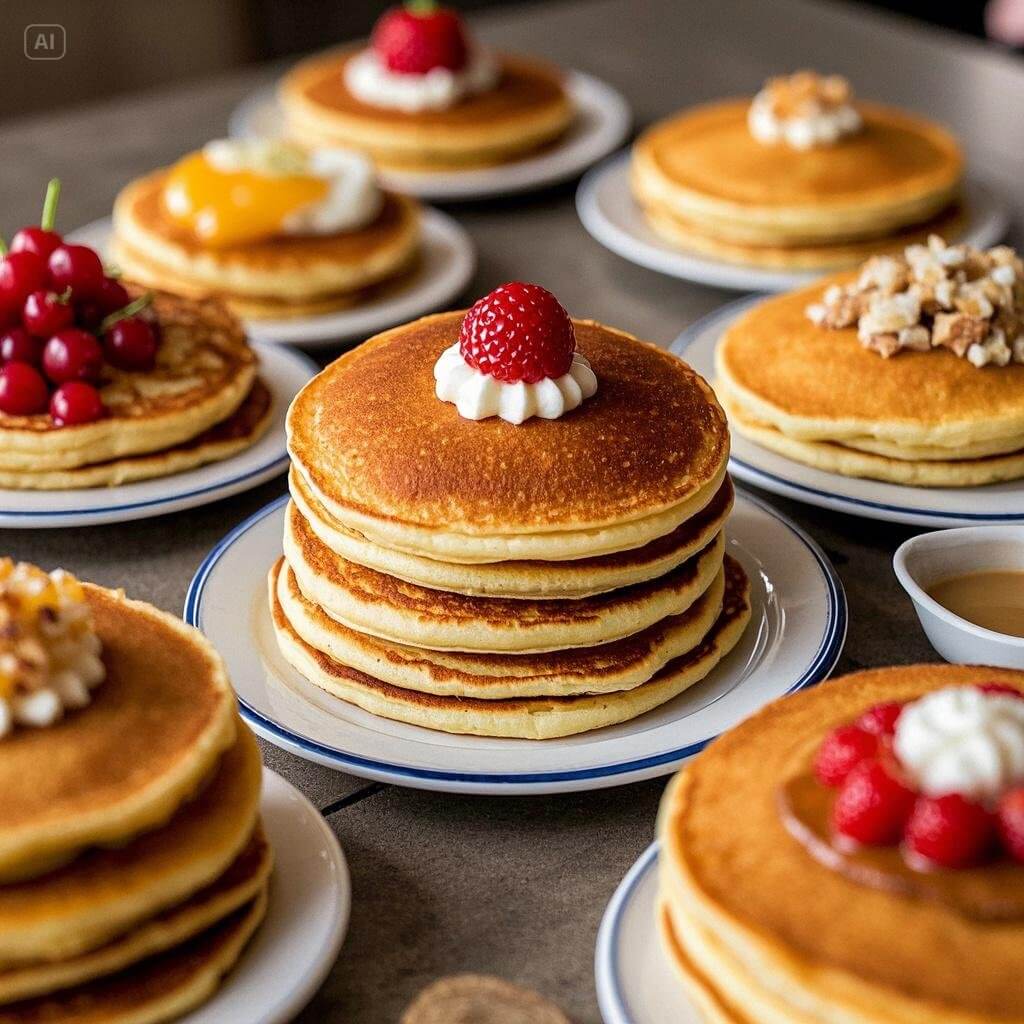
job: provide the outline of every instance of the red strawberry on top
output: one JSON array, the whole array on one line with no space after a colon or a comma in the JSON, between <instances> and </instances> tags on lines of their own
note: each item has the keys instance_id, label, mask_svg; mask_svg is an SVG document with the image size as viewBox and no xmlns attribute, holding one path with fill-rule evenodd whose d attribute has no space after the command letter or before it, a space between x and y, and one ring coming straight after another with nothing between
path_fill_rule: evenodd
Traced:
<instances>
[{"instance_id":1,"label":"red strawberry on top","mask_svg":"<svg viewBox=\"0 0 1024 1024\"><path fill-rule=\"evenodd\" d=\"M876 735L856 724L836 727L826 737L819 748L814 761L814 771L817 778L824 786L835 787L841 785L853 768L863 761L875 757L878 752L878 740Z\"/></svg>"},{"instance_id":2,"label":"red strawberry on top","mask_svg":"<svg viewBox=\"0 0 1024 1024\"><path fill-rule=\"evenodd\" d=\"M877 736L891 736L895 733L896 725L903 708L903 704L899 702L886 702L872 706L859 717L856 724L866 731Z\"/></svg>"},{"instance_id":3,"label":"red strawberry on top","mask_svg":"<svg viewBox=\"0 0 1024 1024\"><path fill-rule=\"evenodd\" d=\"M570 370L576 343L573 325L566 311L551 292L535 284L512 282L499 287L475 303L464 317L460 333L460 349L463 359L481 372L507 383L525 382L531 384L546 378L558 378Z\"/></svg>"},{"instance_id":4,"label":"red strawberry on top","mask_svg":"<svg viewBox=\"0 0 1024 1024\"><path fill-rule=\"evenodd\" d=\"M991 695L1004 695L1024 699L1024 692L1008 684L994 682L976 684L976 689Z\"/></svg>"},{"instance_id":5,"label":"red strawberry on top","mask_svg":"<svg viewBox=\"0 0 1024 1024\"><path fill-rule=\"evenodd\" d=\"M1001 797L998 808L998 827L1003 846L1008 854L1016 861L1024 863L1024 787L1011 790Z\"/></svg>"},{"instance_id":6,"label":"red strawberry on top","mask_svg":"<svg viewBox=\"0 0 1024 1024\"><path fill-rule=\"evenodd\" d=\"M847 776L840 789L833 806L832 817L833 828L838 834L863 845L891 845L898 842L914 806L915 793L896 777L894 771L878 760L866 760L857 765Z\"/></svg>"},{"instance_id":7,"label":"red strawberry on top","mask_svg":"<svg viewBox=\"0 0 1024 1024\"><path fill-rule=\"evenodd\" d=\"M403 6L390 9L377 22L372 33L371 46L378 59L391 71L401 74L425 74L435 68L443 68L453 71L461 70L467 64L469 48L462 22L457 13L447 8L439 7L430 0L415 0Z\"/></svg>"},{"instance_id":8,"label":"red strawberry on top","mask_svg":"<svg viewBox=\"0 0 1024 1024\"><path fill-rule=\"evenodd\" d=\"M916 802L906 826L904 841L908 850L928 862L945 868L965 868L982 862L992 852L996 836L996 819L988 810L958 794L952 793L934 798L920 797Z\"/></svg>"}]
</instances>

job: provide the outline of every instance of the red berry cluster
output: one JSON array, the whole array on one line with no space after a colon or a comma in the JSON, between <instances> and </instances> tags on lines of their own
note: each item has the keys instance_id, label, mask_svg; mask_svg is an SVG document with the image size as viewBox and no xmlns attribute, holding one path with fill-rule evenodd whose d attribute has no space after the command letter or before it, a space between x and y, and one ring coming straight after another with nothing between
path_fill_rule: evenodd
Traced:
<instances>
[{"instance_id":1,"label":"red berry cluster","mask_svg":"<svg viewBox=\"0 0 1024 1024\"><path fill-rule=\"evenodd\" d=\"M144 371L153 369L159 342L156 325L139 314L148 299L133 300L121 283L106 273L99 255L90 247L65 242L53 229L60 183L53 179L49 184L41 225L20 229L0 261L0 413L17 416L31 416L48 412L57 427L99 420L105 410L97 387L105 364L127 371Z\"/></svg>"},{"instance_id":2,"label":"red berry cluster","mask_svg":"<svg viewBox=\"0 0 1024 1024\"><path fill-rule=\"evenodd\" d=\"M930 798L916 791L901 769L892 748L892 739L903 704L892 702L872 706L853 723L837 727L823 740L814 760L814 774L823 785L838 789L832 812L832 828L838 836L865 846L892 846L901 844L909 860L946 868L965 868L981 864L1002 850L1016 861L1024 863L1024 785L1004 793L995 807L988 807L955 793ZM994 683L979 685L984 692L1007 694L1024 700L1024 694L1012 687Z\"/></svg>"},{"instance_id":3,"label":"red berry cluster","mask_svg":"<svg viewBox=\"0 0 1024 1024\"><path fill-rule=\"evenodd\" d=\"M457 13L449 9L437 6L429 0L415 0L401 7L395 7L385 12L374 27L371 40L371 46L378 59L390 70L399 74L424 74L438 67L458 71L466 65L468 58L468 45L462 23Z\"/></svg>"}]
</instances>

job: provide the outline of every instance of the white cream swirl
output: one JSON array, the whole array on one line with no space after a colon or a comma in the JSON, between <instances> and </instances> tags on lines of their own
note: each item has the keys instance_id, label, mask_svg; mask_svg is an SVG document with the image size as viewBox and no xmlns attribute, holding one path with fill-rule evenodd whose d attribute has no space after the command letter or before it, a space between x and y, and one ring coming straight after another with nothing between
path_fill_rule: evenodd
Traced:
<instances>
[{"instance_id":1,"label":"white cream swirl","mask_svg":"<svg viewBox=\"0 0 1024 1024\"><path fill-rule=\"evenodd\" d=\"M898 719L894 739L894 750L902 766L923 793L929 796L957 793L976 800L993 801L1007 789L1024 780L1024 700L1012 696L984 692L973 687L952 687L933 692L906 706Z\"/></svg>"},{"instance_id":2,"label":"white cream swirl","mask_svg":"<svg viewBox=\"0 0 1024 1024\"><path fill-rule=\"evenodd\" d=\"M365 49L350 59L344 67L344 82L349 91L362 102L375 107L396 109L409 113L450 108L467 97L487 91L496 85L500 76L500 66L492 54L484 49L475 46L470 51L466 67L457 71L442 67L434 68L424 74L401 73L389 70L371 49Z\"/></svg>"},{"instance_id":3,"label":"white cream swirl","mask_svg":"<svg viewBox=\"0 0 1024 1024\"><path fill-rule=\"evenodd\" d=\"M751 133L758 141L769 144L782 142L799 151L821 146L832 145L862 129L862 118L853 103L848 82L839 75L821 76L814 72L806 71L769 80L753 100L748 112L748 126Z\"/></svg>"},{"instance_id":4,"label":"white cream swirl","mask_svg":"<svg viewBox=\"0 0 1024 1024\"><path fill-rule=\"evenodd\" d=\"M462 356L459 344L455 343L441 354L434 367L437 397L443 401L455 404L460 415L466 419L479 420L495 416L517 425L534 416L545 419L556 419L580 405L597 392L598 382L588 360L578 351L574 353L569 371L558 378L545 378L533 384L523 382L509 383L501 381L468 364Z\"/></svg>"}]
</instances>

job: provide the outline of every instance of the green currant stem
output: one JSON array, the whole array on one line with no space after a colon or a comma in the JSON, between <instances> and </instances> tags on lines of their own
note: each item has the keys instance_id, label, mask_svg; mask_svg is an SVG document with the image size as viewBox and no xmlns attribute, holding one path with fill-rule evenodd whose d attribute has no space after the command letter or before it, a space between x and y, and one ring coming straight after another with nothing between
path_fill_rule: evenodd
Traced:
<instances>
[{"instance_id":1,"label":"green currant stem","mask_svg":"<svg viewBox=\"0 0 1024 1024\"><path fill-rule=\"evenodd\" d=\"M100 325L99 333L103 334L119 321L135 315L151 303L153 299L153 292L147 292L119 310L115 311L104 318Z\"/></svg>"},{"instance_id":2,"label":"green currant stem","mask_svg":"<svg viewBox=\"0 0 1024 1024\"><path fill-rule=\"evenodd\" d=\"M8 252L8 245L4 239L0 238L0 257L6 256Z\"/></svg>"},{"instance_id":3,"label":"green currant stem","mask_svg":"<svg viewBox=\"0 0 1024 1024\"><path fill-rule=\"evenodd\" d=\"M407 0L406 7L410 12L418 16L426 16L434 13L437 8L436 0Z\"/></svg>"},{"instance_id":4,"label":"green currant stem","mask_svg":"<svg viewBox=\"0 0 1024 1024\"><path fill-rule=\"evenodd\" d=\"M48 182L41 221L41 226L44 230L52 231L55 225L57 209L61 188L60 179L54 178Z\"/></svg>"}]
</instances>

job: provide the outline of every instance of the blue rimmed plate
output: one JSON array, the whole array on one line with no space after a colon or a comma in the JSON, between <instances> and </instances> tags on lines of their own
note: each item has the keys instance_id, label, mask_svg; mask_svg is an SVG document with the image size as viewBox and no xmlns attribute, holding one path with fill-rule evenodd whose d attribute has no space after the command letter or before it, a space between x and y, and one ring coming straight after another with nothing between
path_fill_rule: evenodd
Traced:
<instances>
[{"instance_id":1,"label":"blue rimmed plate","mask_svg":"<svg viewBox=\"0 0 1024 1024\"><path fill-rule=\"evenodd\" d=\"M968 488L935 488L913 487L844 476L806 466L763 448L733 432L730 465L733 476L771 492L828 509L874 519L927 527L947 527L1024 522L1024 480ZM761 299L750 296L730 303L694 323L673 342L670 349L710 381L714 381L714 349L727 326Z\"/></svg>"},{"instance_id":2,"label":"blue rimmed plate","mask_svg":"<svg viewBox=\"0 0 1024 1024\"><path fill-rule=\"evenodd\" d=\"M169 476L112 487L49 491L0 489L0 528L80 527L121 522L165 514L203 505L254 487L284 472L288 465L284 427L286 411L293 397L320 369L304 354L269 344L255 344L254 348L259 358L260 374L273 396L273 419L268 429L255 445L228 459Z\"/></svg>"},{"instance_id":3,"label":"blue rimmed plate","mask_svg":"<svg viewBox=\"0 0 1024 1024\"><path fill-rule=\"evenodd\" d=\"M824 554L807 535L760 500L740 492L727 531L728 551L742 563L752 583L752 620L737 648L702 682L670 702L634 720L583 735L540 742L451 735L379 718L333 697L306 681L279 654L272 628L266 590L266 572L280 554L286 499L272 503L235 529L213 549L194 577L186 599L185 620L201 628L225 657L245 718L261 736L301 757L366 778L431 790L500 794L564 792L613 786L670 773L717 735L774 698L825 679L837 662L846 633L847 611L842 586Z\"/></svg>"}]
</instances>

